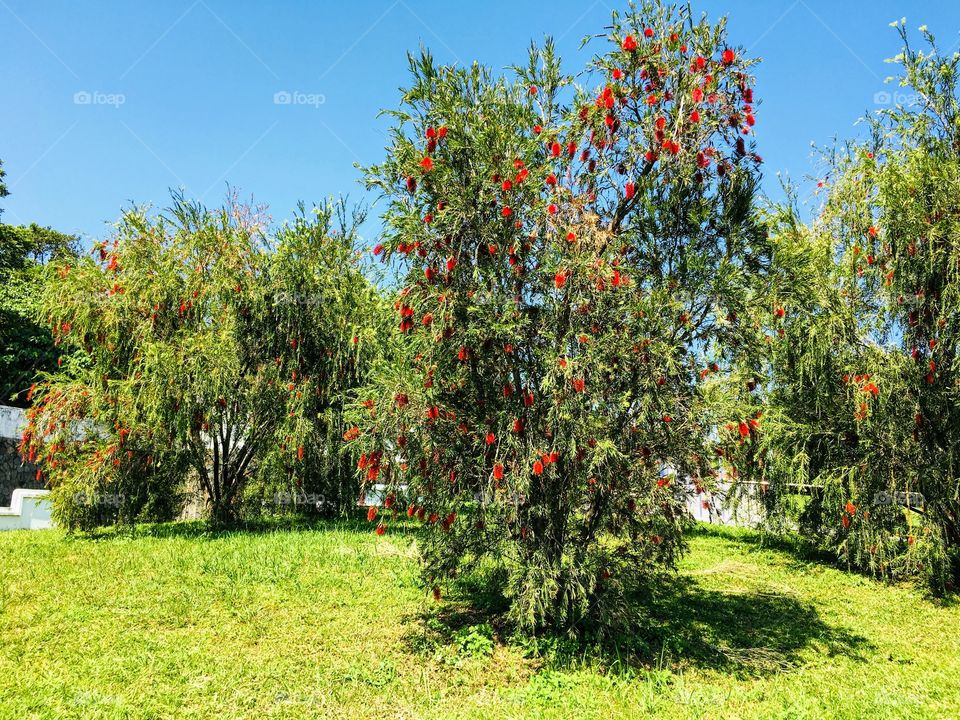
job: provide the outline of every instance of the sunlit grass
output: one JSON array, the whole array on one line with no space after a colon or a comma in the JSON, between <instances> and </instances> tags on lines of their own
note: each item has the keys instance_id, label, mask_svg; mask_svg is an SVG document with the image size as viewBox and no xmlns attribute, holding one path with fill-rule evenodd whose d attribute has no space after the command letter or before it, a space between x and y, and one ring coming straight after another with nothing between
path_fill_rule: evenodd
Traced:
<instances>
[{"instance_id":1,"label":"sunlit grass","mask_svg":"<svg viewBox=\"0 0 960 720\"><path fill-rule=\"evenodd\" d=\"M481 617L450 623L456 604L436 606L416 584L416 565L409 538L396 533L377 538L366 526L345 522L299 527L284 524L228 533L210 533L199 525L168 525L134 534L107 533L97 538L71 539L57 531L0 533L0 718L320 717L551 718L667 717L672 718L940 718L954 716L960 704L960 606L931 601L915 588L884 586L782 549L763 548L752 531L698 529L676 580L659 587L650 598L649 621L623 642L624 653L551 646L537 657L526 644L498 636L500 625Z\"/></svg>"}]
</instances>

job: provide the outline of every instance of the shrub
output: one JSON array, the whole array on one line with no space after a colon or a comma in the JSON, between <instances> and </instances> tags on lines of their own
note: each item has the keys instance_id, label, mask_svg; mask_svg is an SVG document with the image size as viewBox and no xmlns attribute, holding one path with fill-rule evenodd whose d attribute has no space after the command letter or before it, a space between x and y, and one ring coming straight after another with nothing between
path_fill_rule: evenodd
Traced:
<instances>
[{"instance_id":1,"label":"shrub","mask_svg":"<svg viewBox=\"0 0 960 720\"><path fill-rule=\"evenodd\" d=\"M595 90L577 89L562 71L551 41L531 49L529 61L507 79L477 65L465 68L438 66L427 52L410 59L412 84L404 93L387 159L367 172L368 183L387 197L383 241L373 252L396 265L400 287L395 303L399 362L379 366L355 409L349 439L362 453L358 467L364 484L386 483L386 500L369 514L381 534L399 513L420 519L424 578L438 596L442 583L491 559L506 566L512 618L523 628L576 629L625 617L624 595L638 582L674 562L683 547L685 481L708 485L714 476L710 413L703 384L737 353L750 273L762 268L765 244L750 212L760 159L751 150L753 101L748 59L728 45L723 27L651 1L624 15L615 14L603 50L586 68Z\"/></svg>"},{"instance_id":2,"label":"shrub","mask_svg":"<svg viewBox=\"0 0 960 720\"><path fill-rule=\"evenodd\" d=\"M114 241L96 245L93 258L52 264L40 305L60 348L76 352L35 389L35 402L21 448L25 456L39 464L52 489L55 520L66 527L86 527L110 519L166 518L178 512L186 473L192 470L216 522L236 520L244 492L253 484L262 491L321 492L335 505L344 499L347 471L340 470L339 439L343 397L358 381L369 356L376 351L378 334L372 324L379 296L361 272L353 246L355 224L334 204L297 217L270 238L262 212L233 203L213 212L175 196L171 209L155 217L136 209L123 214Z\"/></svg>"},{"instance_id":3,"label":"shrub","mask_svg":"<svg viewBox=\"0 0 960 720\"><path fill-rule=\"evenodd\" d=\"M781 294L774 304L785 309L780 318L767 311L758 321L770 334L769 352L757 372L769 381L751 402L763 412L763 431L743 443L731 432L730 455L742 478L764 483L769 522L783 528L786 503L800 484L809 485L813 494L799 518L799 530L855 567L885 578L923 577L941 591L957 573L960 536L960 485L957 472L959 407L957 401L960 288L957 234L960 132L957 122L958 58L938 55L933 37L924 30L930 51L913 50L901 25L904 49L896 59L902 70L901 85L915 90L918 104L881 110L870 122L871 134L865 142L849 143L829 156L822 183L823 211L809 227L798 222L796 210L782 209L771 220L774 256L781 275Z\"/></svg>"}]
</instances>

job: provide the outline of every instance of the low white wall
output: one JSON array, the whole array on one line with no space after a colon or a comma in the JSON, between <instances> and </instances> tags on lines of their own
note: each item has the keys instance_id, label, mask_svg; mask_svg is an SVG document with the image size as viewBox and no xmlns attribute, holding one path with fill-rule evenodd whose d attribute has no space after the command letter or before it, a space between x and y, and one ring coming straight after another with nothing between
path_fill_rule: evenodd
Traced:
<instances>
[{"instance_id":1,"label":"low white wall","mask_svg":"<svg viewBox=\"0 0 960 720\"><path fill-rule=\"evenodd\" d=\"M14 489L12 496L11 507L0 507L0 531L7 530L29 529L34 530L52 528L53 524L51 519L50 502L46 496L50 494L48 490L38 490Z\"/></svg>"}]
</instances>

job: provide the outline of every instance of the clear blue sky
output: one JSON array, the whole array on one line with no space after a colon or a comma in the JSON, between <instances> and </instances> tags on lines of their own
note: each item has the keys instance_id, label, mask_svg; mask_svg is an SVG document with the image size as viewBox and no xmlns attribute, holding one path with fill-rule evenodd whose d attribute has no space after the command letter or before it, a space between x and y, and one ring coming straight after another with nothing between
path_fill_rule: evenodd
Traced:
<instances>
[{"instance_id":1,"label":"clear blue sky","mask_svg":"<svg viewBox=\"0 0 960 720\"><path fill-rule=\"evenodd\" d=\"M356 0L349 2L178 0L148 3L54 0L0 0L0 150L12 195L1 205L6 223L38 222L88 238L101 238L128 202L163 204L172 186L213 205L223 199L227 182L269 206L275 220L288 216L298 200L313 202L335 193L364 197L355 163L368 164L382 158L387 120L377 118L378 109L397 105L397 88L406 83L405 53L425 43L441 61L466 63L475 59L499 68L522 59L530 39L554 35L570 71L582 65L581 37L604 27L615 0L448 2L404 0ZM765 190L777 192L777 170L799 179L812 172L809 142L826 143L855 133L854 120L876 107L877 93L896 89L882 81L892 70L883 60L898 51L898 39L888 23L907 14L910 28L928 23L946 49L960 48L960 2L901 0L808 0L728 1L698 0L692 7L713 17L728 14L731 39L764 60L758 70L758 143L765 160ZM300 92L289 105L274 103L275 94Z\"/></svg>"}]
</instances>

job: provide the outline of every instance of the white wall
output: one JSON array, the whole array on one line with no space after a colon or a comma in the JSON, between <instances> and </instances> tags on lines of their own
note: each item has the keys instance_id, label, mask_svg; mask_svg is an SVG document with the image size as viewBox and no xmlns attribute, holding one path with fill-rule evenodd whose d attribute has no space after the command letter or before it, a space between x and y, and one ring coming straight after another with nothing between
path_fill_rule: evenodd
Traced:
<instances>
[{"instance_id":1,"label":"white wall","mask_svg":"<svg viewBox=\"0 0 960 720\"><path fill-rule=\"evenodd\" d=\"M0 507L0 531L6 530L29 529L45 529L53 527L50 512L50 504L46 496L50 494L48 490L37 490L15 489L12 495L12 500L10 508Z\"/></svg>"}]
</instances>

